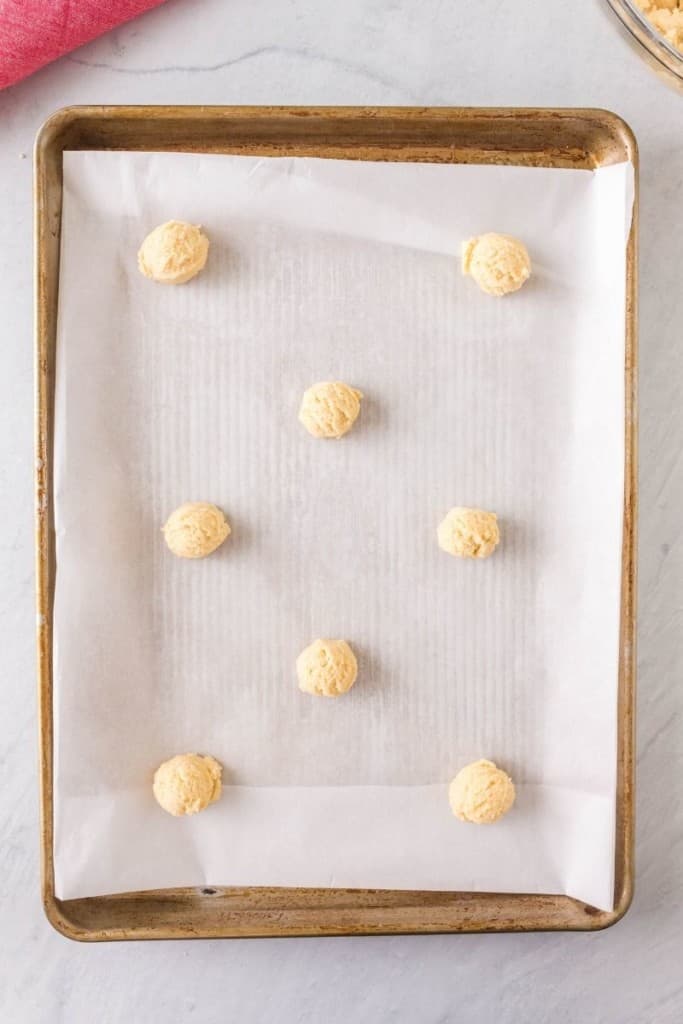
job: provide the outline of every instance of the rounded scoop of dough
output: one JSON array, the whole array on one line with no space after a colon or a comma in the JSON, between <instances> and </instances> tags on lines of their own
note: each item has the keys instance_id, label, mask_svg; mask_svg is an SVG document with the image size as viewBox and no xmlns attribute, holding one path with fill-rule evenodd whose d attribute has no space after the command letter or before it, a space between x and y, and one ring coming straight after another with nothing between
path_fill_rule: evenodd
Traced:
<instances>
[{"instance_id":1,"label":"rounded scoop of dough","mask_svg":"<svg viewBox=\"0 0 683 1024\"><path fill-rule=\"evenodd\" d=\"M448 553L457 557L476 558L485 558L492 554L499 542L500 537L496 514L477 508L453 507L438 526L437 534L439 546Z\"/></svg>"},{"instance_id":2,"label":"rounded scoop of dough","mask_svg":"<svg viewBox=\"0 0 683 1024\"><path fill-rule=\"evenodd\" d=\"M185 222L172 220L157 227L146 237L138 253L138 267L145 276L159 283L178 284L185 283L198 274L205 267L210 243L199 227Z\"/></svg>"},{"instance_id":3,"label":"rounded scoop of dough","mask_svg":"<svg viewBox=\"0 0 683 1024\"><path fill-rule=\"evenodd\" d=\"M461 769L449 785L449 801L453 814L462 821L479 824L493 823L504 815L513 805L515 798L515 789L512 781L508 775L489 760L482 759L472 763Z\"/></svg>"},{"instance_id":4,"label":"rounded scoop of dough","mask_svg":"<svg viewBox=\"0 0 683 1024\"><path fill-rule=\"evenodd\" d=\"M299 412L299 420L312 436L319 438L340 438L350 430L359 415L362 393L342 382L320 382L311 386L304 393Z\"/></svg>"},{"instance_id":5,"label":"rounded scoop of dough","mask_svg":"<svg viewBox=\"0 0 683 1024\"><path fill-rule=\"evenodd\" d=\"M222 766L213 757L188 753L177 755L161 764L155 773L153 783L153 792L157 801L164 810L175 816L194 814L200 812L220 797L222 788L221 781Z\"/></svg>"},{"instance_id":6,"label":"rounded scoop of dough","mask_svg":"<svg viewBox=\"0 0 683 1024\"><path fill-rule=\"evenodd\" d=\"M463 243L462 258L463 274L470 274L482 290L490 295L501 296L516 291L524 284L531 274L531 264L528 252L522 242L508 235L493 233L487 233Z\"/></svg>"},{"instance_id":7,"label":"rounded scoop of dough","mask_svg":"<svg viewBox=\"0 0 683 1024\"><path fill-rule=\"evenodd\" d=\"M353 651L346 641L334 639L317 639L301 652L297 660L296 665L299 687L302 691L317 696L336 697L345 693L353 686L357 677L357 662Z\"/></svg>"},{"instance_id":8,"label":"rounded scoop of dough","mask_svg":"<svg viewBox=\"0 0 683 1024\"><path fill-rule=\"evenodd\" d=\"M182 505L171 514L163 528L164 536L168 547L177 557L190 558L202 558L216 550L231 533L231 528L222 511L213 504L202 502L189 502Z\"/></svg>"}]
</instances>

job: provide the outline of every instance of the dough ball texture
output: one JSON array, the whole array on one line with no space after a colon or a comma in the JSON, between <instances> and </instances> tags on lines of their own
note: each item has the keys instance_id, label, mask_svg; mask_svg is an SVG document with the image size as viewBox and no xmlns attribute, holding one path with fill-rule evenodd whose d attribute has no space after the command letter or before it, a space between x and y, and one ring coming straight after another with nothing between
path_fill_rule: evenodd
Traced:
<instances>
[{"instance_id":1,"label":"dough ball texture","mask_svg":"<svg viewBox=\"0 0 683 1024\"><path fill-rule=\"evenodd\" d=\"M185 222L173 220L158 226L146 237L138 253L138 267L145 276L159 283L172 284L181 284L187 282L202 270L207 260L209 241L199 227Z\"/></svg>"},{"instance_id":2,"label":"dough ball texture","mask_svg":"<svg viewBox=\"0 0 683 1024\"><path fill-rule=\"evenodd\" d=\"M509 776L491 761L483 759L472 763L461 769L449 785L449 801L453 814L462 821L478 824L490 824L501 818L513 805L515 798L515 791L513 783Z\"/></svg>"},{"instance_id":3,"label":"dough ball texture","mask_svg":"<svg viewBox=\"0 0 683 1024\"><path fill-rule=\"evenodd\" d=\"M216 550L231 533L231 528L222 511L214 505L206 502L189 502L182 505L172 513L163 528L164 536L168 547L176 556L184 558L202 558Z\"/></svg>"},{"instance_id":4,"label":"dough ball texture","mask_svg":"<svg viewBox=\"0 0 683 1024\"><path fill-rule=\"evenodd\" d=\"M361 392L341 382L320 382L313 385L304 393L299 412L299 420L312 436L319 438L340 438L350 430L359 415L360 409Z\"/></svg>"},{"instance_id":5,"label":"dough ball texture","mask_svg":"<svg viewBox=\"0 0 683 1024\"><path fill-rule=\"evenodd\" d=\"M336 697L345 693L353 686L357 677L357 662L355 656L347 641L332 639L317 639L301 652L296 663L299 688L304 692L317 696Z\"/></svg>"},{"instance_id":6,"label":"dough ball texture","mask_svg":"<svg viewBox=\"0 0 683 1024\"><path fill-rule=\"evenodd\" d=\"M517 290L524 284L531 274L531 263L526 247L519 241L511 236L494 233L487 233L469 240L463 244L462 257L463 274L470 274L482 290L490 295L501 296Z\"/></svg>"},{"instance_id":7,"label":"dough ball texture","mask_svg":"<svg viewBox=\"0 0 683 1024\"><path fill-rule=\"evenodd\" d=\"M439 546L448 553L457 557L474 558L485 558L492 554L499 542L500 537L496 514L477 508L453 507L438 526L437 534Z\"/></svg>"},{"instance_id":8,"label":"dough ball texture","mask_svg":"<svg viewBox=\"0 0 683 1024\"><path fill-rule=\"evenodd\" d=\"M222 766L213 757L189 753L177 755L161 764L154 775L153 790L156 800L164 810L175 816L189 815L200 812L220 797L222 788L221 783Z\"/></svg>"}]
</instances>

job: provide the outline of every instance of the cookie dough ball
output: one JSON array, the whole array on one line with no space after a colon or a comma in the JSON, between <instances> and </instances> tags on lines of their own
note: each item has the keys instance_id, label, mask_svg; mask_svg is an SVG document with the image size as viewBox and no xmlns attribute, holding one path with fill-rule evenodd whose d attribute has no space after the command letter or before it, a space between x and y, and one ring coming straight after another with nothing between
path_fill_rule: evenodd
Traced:
<instances>
[{"instance_id":1,"label":"cookie dough ball","mask_svg":"<svg viewBox=\"0 0 683 1024\"><path fill-rule=\"evenodd\" d=\"M199 227L185 222L173 220L158 226L146 237L138 253L138 265L141 272L147 277L159 283L180 284L187 282L202 270L207 260L209 241Z\"/></svg>"},{"instance_id":2,"label":"cookie dough ball","mask_svg":"<svg viewBox=\"0 0 683 1024\"><path fill-rule=\"evenodd\" d=\"M350 430L359 415L360 408L361 392L341 382L319 382L307 389L303 396L299 412L299 420L312 436L319 438L340 438Z\"/></svg>"},{"instance_id":3,"label":"cookie dough ball","mask_svg":"<svg viewBox=\"0 0 683 1024\"><path fill-rule=\"evenodd\" d=\"M526 247L518 240L510 236L496 233L487 233L463 243L462 256L462 268L464 274L470 274L482 290L490 295L501 296L517 290L526 282L531 272L531 263Z\"/></svg>"},{"instance_id":4,"label":"cookie dough ball","mask_svg":"<svg viewBox=\"0 0 683 1024\"><path fill-rule=\"evenodd\" d=\"M347 692L355 683L357 676L357 663L355 655L346 641L333 639L317 639L301 652L297 660L296 665L299 687L302 691L316 696L337 697Z\"/></svg>"},{"instance_id":5,"label":"cookie dough ball","mask_svg":"<svg viewBox=\"0 0 683 1024\"><path fill-rule=\"evenodd\" d=\"M216 550L231 533L231 528L222 511L214 505L206 502L189 502L182 505L172 513L163 528L164 536L168 547L176 556L184 558L202 558Z\"/></svg>"},{"instance_id":6,"label":"cookie dough ball","mask_svg":"<svg viewBox=\"0 0 683 1024\"><path fill-rule=\"evenodd\" d=\"M483 759L472 763L461 769L449 785L449 801L453 814L462 821L479 824L493 823L504 815L513 805L515 798L515 791L513 783L509 776L491 761Z\"/></svg>"},{"instance_id":7,"label":"cookie dough ball","mask_svg":"<svg viewBox=\"0 0 683 1024\"><path fill-rule=\"evenodd\" d=\"M500 537L496 514L477 508L453 507L438 526L437 534L439 546L448 553L457 557L474 558L485 558L492 554L499 542Z\"/></svg>"},{"instance_id":8,"label":"cookie dough ball","mask_svg":"<svg viewBox=\"0 0 683 1024\"><path fill-rule=\"evenodd\" d=\"M189 815L200 812L220 797L222 788L221 783L222 766L212 757L189 753L175 756L160 765L154 775L153 792L157 801L164 810L175 816Z\"/></svg>"}]
</instances>

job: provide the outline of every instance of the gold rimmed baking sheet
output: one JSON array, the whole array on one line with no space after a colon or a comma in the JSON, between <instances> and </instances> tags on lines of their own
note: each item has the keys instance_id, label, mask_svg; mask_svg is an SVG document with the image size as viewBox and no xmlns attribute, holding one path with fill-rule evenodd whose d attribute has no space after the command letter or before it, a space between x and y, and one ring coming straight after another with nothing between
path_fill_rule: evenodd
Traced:
<instances>
[{"instance_id":1,"label":"gold rimmed baking sheet","mask_svg":"<svg viewBox=\"0 0 683 1024\"><path fill-rule=\"evenodd\" d=\"M36 148L37 500L37 548L44 903L51 922L71 937L92 940L114 938L551 929L589 929L610 925L627 909L632 888L633 768L635 443L635 292L637 196L628 248L625 383L625 475L619 691L618 793L614 911L602 912L564 896L317 889L184 889L60 901L55 897L53 868L52 709L51 621L55 571L53 536L52 449L55 332L58 291L62 152L71 149L109 149L332 157L350 159L443 162L586 168L629 160L638 165L635 144L629 129L614 115L600 111L423 109L419 110L264 108L76 108L56 113L43 128Z\"/></svg>"}]
</instances>

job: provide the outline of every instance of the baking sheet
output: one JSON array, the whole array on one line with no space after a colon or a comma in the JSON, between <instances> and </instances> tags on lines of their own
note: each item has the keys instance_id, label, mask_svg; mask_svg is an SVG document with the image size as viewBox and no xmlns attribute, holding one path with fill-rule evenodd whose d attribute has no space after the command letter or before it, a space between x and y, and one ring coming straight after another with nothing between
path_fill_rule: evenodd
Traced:
<instances>
[{"instance_id":1,"label":"baking sheet","mask_svg":"<svg viewBox=\"0 0 683 1024\"><path fill-rule=\"evenodd\" d=\"M55 427L55 881L58 898L183 885L300 885L568 893L607 910L612 907L616 760L616 708L623 475L625 247L634 193L631 165L584 171L129 153L65 153ZM194 749L212 753L226 766L223 800L197 818L175 821L159 810L151 797L151 772L168 755ZM139 276L134 254L147 231L172 216L203 224L213 244L205 273L181 289L156 286ZM528 242L536 274L523 291L498 302L458 274L461 239L486 230L508 231ZM489 755L510 771L519 787L516 810L494 827L464 826L449 815L445 785L463 762ZM292 662L316 635L343 635L359 653L360 682L342 701L317 701L297 692ZM333 377L350 381L366 394L358 427L342 442L314 442L295 420L301 393L313 380ZM235 531L219 554L197 563L177 561L166 549L159 528L175 505L196 498L223 506ZM504 539L495 557L480 565L451 560L435 546L435 525L456 502L496 509Z\"/></svg>"}]
</instances>

